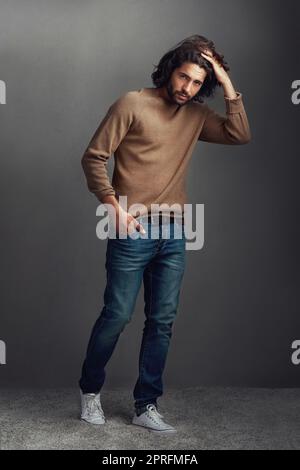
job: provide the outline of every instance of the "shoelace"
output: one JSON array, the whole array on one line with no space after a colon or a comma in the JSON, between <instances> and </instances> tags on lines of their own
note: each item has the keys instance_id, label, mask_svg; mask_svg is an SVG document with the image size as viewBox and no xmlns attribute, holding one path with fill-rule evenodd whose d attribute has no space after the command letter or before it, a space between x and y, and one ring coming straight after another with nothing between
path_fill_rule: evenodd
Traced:
<instances>
[{"instance_id":1,"label":"shoelace","mask_svg":"<svg viewBox=\"0 0 300 470\"><path fill-rule=\"evenodd\" d=\"M147 406L147 409L149 413L149 417L152 419L155 418L153 419L157 418L157 417L162 419L163 417L163 415L159 413L156 407L156 406L151 404Z\"/></svg>"},{"instance_id":2,"label":"shoelace","mask_svg":"<svg viewBox=\"0 0 300 470\"><path fill-rule=\"evenodd\" d=\"M100 402L97 397L98 396L92 396L88 398L87 405L88 412L92 414L93 413L98 410L103 417L104 417L104 413L101 406Z\"/></svg>"}]
</instances>

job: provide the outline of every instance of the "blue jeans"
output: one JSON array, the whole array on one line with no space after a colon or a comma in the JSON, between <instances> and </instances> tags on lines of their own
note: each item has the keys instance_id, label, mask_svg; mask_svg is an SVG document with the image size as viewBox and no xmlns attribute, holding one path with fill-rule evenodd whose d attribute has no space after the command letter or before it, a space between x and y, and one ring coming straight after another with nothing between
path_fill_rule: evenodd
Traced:
<instances>
[{"instance_id":1,"label":"blue jeans","mask_svg":"<svg viewBox=\"0 0 300 470\"><path fill-rule=\"evenodd\" d=\"M105 367L113 352L120 334L131 319L142 280L144 284L145 320L139 358L139 375L133 393L135 408L139 410L149 403L157 404L157 398L163 394L162 376L166 361L172 331L172 327L176 314L179 300L180 288L185 266L185 241L184 228L181 222L154 224L142 218L138 218L146 232L146 236L136 231L137 239L108 238L106 256L106 276L107 282L104 294L104 306L92 330L79 384L83 393L98 393L104 384L105 376Z\"/></svg>"}]
</instances>

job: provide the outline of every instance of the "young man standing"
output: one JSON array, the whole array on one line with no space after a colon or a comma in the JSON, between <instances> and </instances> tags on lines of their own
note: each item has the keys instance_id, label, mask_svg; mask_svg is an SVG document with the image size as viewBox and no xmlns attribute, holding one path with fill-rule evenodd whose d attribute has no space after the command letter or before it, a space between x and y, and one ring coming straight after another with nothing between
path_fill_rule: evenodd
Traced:
<instances>
[{"instance_id":1,"label":"young man standing","mask_svg":"<svg viewBox=\"0 0 300 470\"><path fill-rule=\"evenodd\" d=\"M213 42L202 36L196 35L185 39L163 56L152 75L155 88L144 88L127 92L113 103L92 138L82 158L82 164L86 177L89 190L95 194L99 201L115 211L116 238L108 238L106 257L107 283L104 294L104 307L93 328L90 338L80 380L82 408L81 418L91 423L102 424L105 420L100 400L100 392L105 380L105 367L113 352L120 334L130 320L142 281L144 285L145 311L146 318L139 358L139 375L133 392L135 409L132 423L160 433L177 431L174 427L164 421L163 417L158 411L157 398L163 394L162 376L166 361L173 325L177 310L180 288L185 266L184 203L186 203L185 180L189 161L197 141L235 145L248 143L251 139L250 128L240 92L235 90L228 74L229 68L221 55L217 53ZM202 98L212 96L217 86L223 88L227 117L220 115L204 104ZM154 203L175 209L167 224L163 222L160 211L156 213L150 210ZM115 165L111 185L106 169L107 159L115 154ZM121 196L126 196L131 210L124 209L119 202ZM121 227L129 235L125 238L118 237ZM131 238L132 229L140 236ZM180 238L175 237L175 230L181 234Z\"/></svg>"}]
</instances>

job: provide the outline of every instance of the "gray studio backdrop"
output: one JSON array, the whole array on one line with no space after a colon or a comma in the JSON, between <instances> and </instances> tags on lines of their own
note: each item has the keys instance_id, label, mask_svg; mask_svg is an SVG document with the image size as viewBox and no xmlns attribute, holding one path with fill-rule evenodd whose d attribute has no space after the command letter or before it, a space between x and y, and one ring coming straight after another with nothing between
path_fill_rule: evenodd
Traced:
<instances>
[{"instance_id":1,"label":"gray studio backdrop","mask_svg":"<svg viewBox=\"0 0 300 470\"><path fill-rule=\"evenodd\" d=\"M164 378L167 387L211 386L300 386L300 367L292 362L292 343L300 338L299 303L299 233L297 227L299 200L296 187L299 173L298 147L300 107L291 102L291 83L299 78L299 2L270 0L185 0L123 0L87 1L1 0L0 25L0 79L6 84L6 104L0 104L1 174L1 303L0 338L6 344L6 363L0 366L1 387L76 386L91 329L101 310L105 283L105 242L95 237L97 198L88 191L80 160L89 140L112 102L127 91L150 86L153 67L165 51L188 35L201 34L213 39L231 66L231 77L236 89L242 92L252 132L252 142L245 146L225 146L198 142L189 170L188 189L190 202L205 205L205 242L202 251L187 251L187 265ZM142 287L132 321L123 332L107 369L106 387L133 386L137 377L138 357L144 319ZM218 111L225 112L222 90L209 104ZM113 168L113 156L109 166L110 176Z\"/></svg>"}]
</instances>

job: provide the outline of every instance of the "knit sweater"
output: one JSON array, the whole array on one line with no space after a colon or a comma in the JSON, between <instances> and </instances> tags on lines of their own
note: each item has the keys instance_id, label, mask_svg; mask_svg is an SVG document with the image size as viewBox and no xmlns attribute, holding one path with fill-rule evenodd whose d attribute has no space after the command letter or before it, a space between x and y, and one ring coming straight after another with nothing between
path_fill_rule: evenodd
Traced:
<instances>
[{"instance_id":1,"label":"knit sweater","mask_svg":"<svg viewBox=\"0 0 300 470\"><path fill-rule=\"evenodd\" d=\"M129 91L118 98L110 107L94 134L85 151L81 161L89 189L101 203L105 195L114 195L118 201L120 195L127 196L127 209L134 217L151 211L151 204L167 204L174 207L176 212L184 212L184 203L188 203L186 191L186 178L188 166L194 148L198 141L234 145L247 143L251 138L249 125L242 99L242 95L239 91L234 99L224 96L226 108L226 116L220 115L204 103L189 101L184 105L171 102L158 95L156 88L142 88L138 90ZM107 161L113 153L115 163L111 183L107 171ZM131 204L135 204L134 209L130 211ZM137 204L142 205L138 211Z\"/></svg>"}]
</instances>

